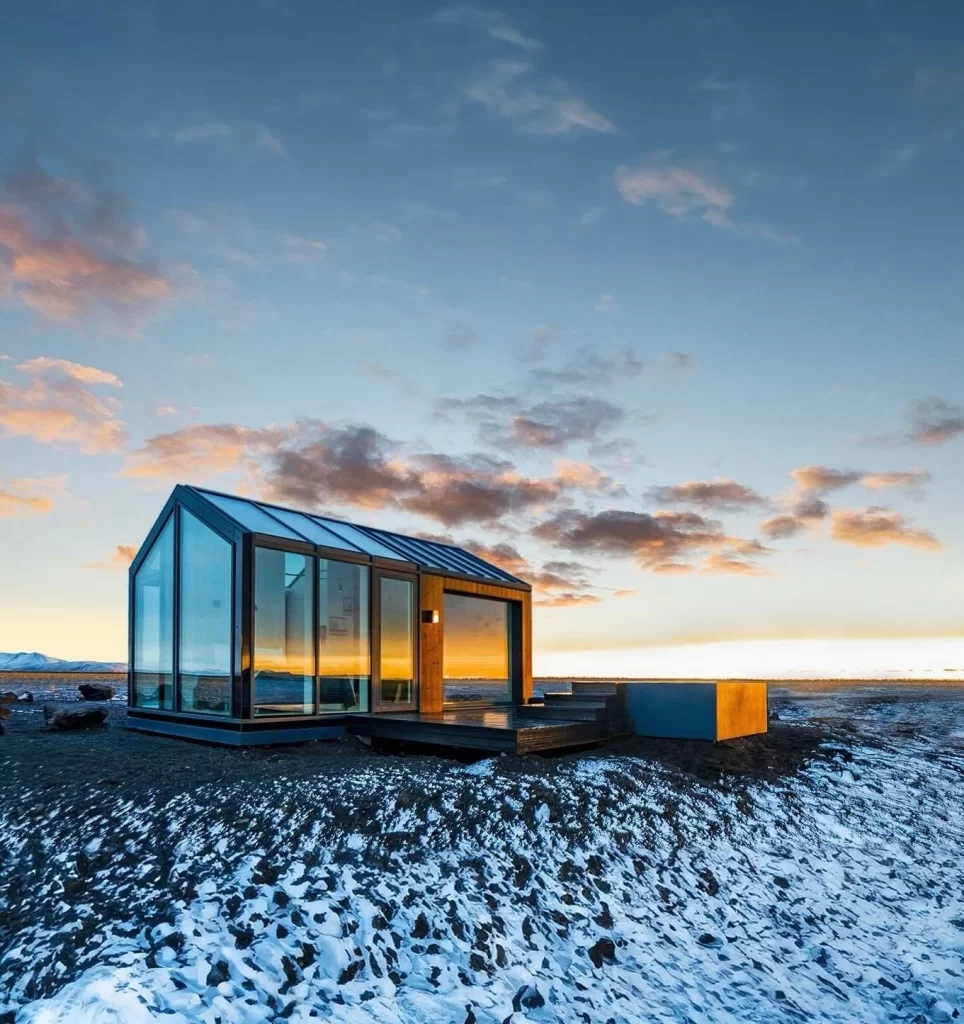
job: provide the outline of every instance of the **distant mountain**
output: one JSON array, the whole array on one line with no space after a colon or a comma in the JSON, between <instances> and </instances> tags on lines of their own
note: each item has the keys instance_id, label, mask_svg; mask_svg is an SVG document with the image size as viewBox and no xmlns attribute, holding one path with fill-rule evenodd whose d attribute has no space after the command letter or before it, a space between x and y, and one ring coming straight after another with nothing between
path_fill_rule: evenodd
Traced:
<instances>
[{"instance_id":1,"label":"distant mountain","mask_svg":"<svg viewBox=\"0 0 964 1024\"><path fill-rule=\"evenodd\" d=\"M38 652L20 652L16 653L0 653L0 671L15 672L124 672L127 668L126 664L122 663L87 661L71 661L48 657Z\"/></svg>"}]
</instances>

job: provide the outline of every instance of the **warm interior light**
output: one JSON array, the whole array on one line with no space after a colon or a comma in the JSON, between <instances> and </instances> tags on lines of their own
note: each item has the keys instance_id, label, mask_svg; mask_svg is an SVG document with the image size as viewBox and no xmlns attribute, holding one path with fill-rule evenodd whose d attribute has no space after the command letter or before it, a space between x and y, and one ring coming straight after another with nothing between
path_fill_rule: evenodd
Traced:
<instances>
[{"instance_id":1,"label":"warm interior light","mask_svg":"<svg viewBox=\"0 0 964 1024\"><path fill-rule=\"evenodd\" d=\"M440 612L436 609L427 609L423 611L423 622L427 623L436 624L440 623Z\"/></svg>"}]
</instances>

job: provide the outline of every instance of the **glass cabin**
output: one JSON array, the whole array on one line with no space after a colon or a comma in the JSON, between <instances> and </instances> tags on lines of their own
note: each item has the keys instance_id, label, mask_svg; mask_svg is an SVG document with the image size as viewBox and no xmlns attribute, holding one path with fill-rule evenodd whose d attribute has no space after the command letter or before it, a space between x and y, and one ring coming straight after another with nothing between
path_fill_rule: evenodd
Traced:
<instances>
[{"instance_id":1,"label":"glass cabin","mask_svg":"<svg viewBox=\"0 0 964 1024\"><path fill-rule=\"evenodd\" d=\"M272 743L340 736L351 716L443 711L449 708L524 704L531 695L531 586L461 548L191 486L177 486L131 565L129 592L129 725L140 729L233 744Z\"/></svg>"}]
</instances>

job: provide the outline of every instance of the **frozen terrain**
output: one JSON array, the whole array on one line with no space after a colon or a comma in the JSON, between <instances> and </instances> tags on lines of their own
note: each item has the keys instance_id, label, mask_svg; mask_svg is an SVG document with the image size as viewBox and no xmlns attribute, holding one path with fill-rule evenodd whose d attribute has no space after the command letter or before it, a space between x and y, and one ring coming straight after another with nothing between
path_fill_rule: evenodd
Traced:
<instances>
[{"instance_id":1,"label":"frozen terrain","mask_svg":"<svg viewBox=\"0 0 964 1024\"><path fill-rule=\"evenodd\" d=\"M464 1022L539 1021L937 1021L959 1019L964 999L964 691L866 688L775 694L780 719L769 736L721 748L628 741L599 752L557 759L505 757L468 764L434 757L373 754L354 744L315 744L291 753L222 751L124 732L120 706L97 738L41 733L33 718L40 709L18 708L0 745L0 1019L26 1024L170 1024L324 1020Z\"/></svg>"}]
</instances>

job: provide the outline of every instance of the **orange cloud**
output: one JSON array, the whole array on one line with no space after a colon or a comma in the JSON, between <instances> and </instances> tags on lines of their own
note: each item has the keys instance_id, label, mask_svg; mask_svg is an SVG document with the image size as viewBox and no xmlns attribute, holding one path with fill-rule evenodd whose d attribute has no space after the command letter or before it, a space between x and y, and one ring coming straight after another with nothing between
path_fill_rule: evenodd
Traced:
<instances>
[{"instance_id":1,"label":"orange cloud","mask_svg":"<svg viewBox=\"0 0 964 1024\"><path fill-rule=\"evenodd\" d=\"M614 483L612 477L587 463L568 459L556 460L555 467L555 478L564 487L589 491L606 491L612 493L621 492L625 489Z\"/></svg>"},{"instance_id":2,"label":"orange cloud","mask_svg":"<svg viewBox=\"0 0 964 1024\"><path fill-rule=\"evenodd\" d=\"M100 309L129 324L137 321L143 313L172 295L171 285L157 270L109 252L104 243L90 243L66 236L40 237L27 217L14 206L0 206L0 274L5 285L0 295L10 301L18 301L47 319L62 323L74 321Z\"/></svg>"},{"instance_id":3,"label":"orange cloud","mask_svg":"<svg viewBox=\"0 0 964 1024\"><path fill-rule=\"evenodd\" d=\"M637 595L638 591L635 589L618 589L614 591L613 597L620 599Z\"/></svg>"},{"instance_id":4,"label":"orange cloud","mask_svg":"<svg viewBox=\"0 0 964 1024\"><path fill-rule=\"evenodd\" d=\"M44 357L38 357L19 364L16 369L30 377L29 382L21 387L0 379L0 427L6 435L27 437L42 443L73 445L88 454L115 451L125 443L127 435L123 422L119 418L120 403L112 397L101 398L90 388L102 385L121 387L122 383L113 373L66 360Z\"/></svg>"},{"instance_id":5,"label":"orange cloud","mask_svg":"<svg viewBox=\"0 0 964 1024\"><path fill-rule=\"evenodd\" d=\"M791 475L800 491L816 493L820 494L850 486L861 478L861 472L849 470L843 471L817 465L810 465L792 470Z\"/></svg>"},{"instance_id":6,"label":"orange cloud","mask_svg":"<svg viewBox=\"0 0 964 1024\"><path fill-rule=\"evenodd\" d=\"M52 495L64 491L66 484L66 476L43 478L27 478L0 480L0 518L16 518L45 515L55 507L55 501Z\"/></svg>"},{"instance_id":7,"label":"orange cloud","mask_svg":"<svg viewBox=\"0 0 964 1024\"><path fill-rule=\"evenodd\" d=\"M130 453L120 476L139 478L199 480L249 464L258 453L267 451L280 443L285 434L285 428L249 428L233 424L201 424L153 436L140 448Z\"/></svg>"},{"instance_id":8,"label":"orange cloud","mask_svg":"<svg viewBox=\"0 0 964 1024\"><path fill-rule=\"evenodd\" d=\"M929 550L941 548L942 544L934 534L927 530L914 528L906 517L885 508L869 507L862 510L838 509L833 512L831 534L835 540L863 547L878 547L890 544L901 544L917 548Z\"/></svg>"},{"instance_id":9,"label":"orange cloud","mask_svg":"<svg viewBox=\"0 0 964 1024\"><path fill-rule=\"evenodd\" d=\"M700 568L701 574L722 575L735 575L764 576L771 575L754 563L733 553L720 552L711 554L705 559Z\"/></svg>"},{"instance_id":10,"label":"orange cloud","mask_svg":"<svg viewBox=\"0 0 964 1024\"><path fill-rule=\"evenodd\" d=\"M136 555L138 548L133 545L117 545L112 556L106 561L85 563L83 568L101 570L122 570L128 568Z\"/></svg>"},{"instance_id":11,"label":"orange cloud","mask_svg":"<svg viewBox=\"0 0 964 1024\"><path fill-rule=\"evenodd\" d=\"M905 488L915 488L931 481L931 474L923 469L913 469L904 471L893 471L871 472L861 477L860 484L870 489L883 489L892 487Z\"/></svg>"}]
</instances>

